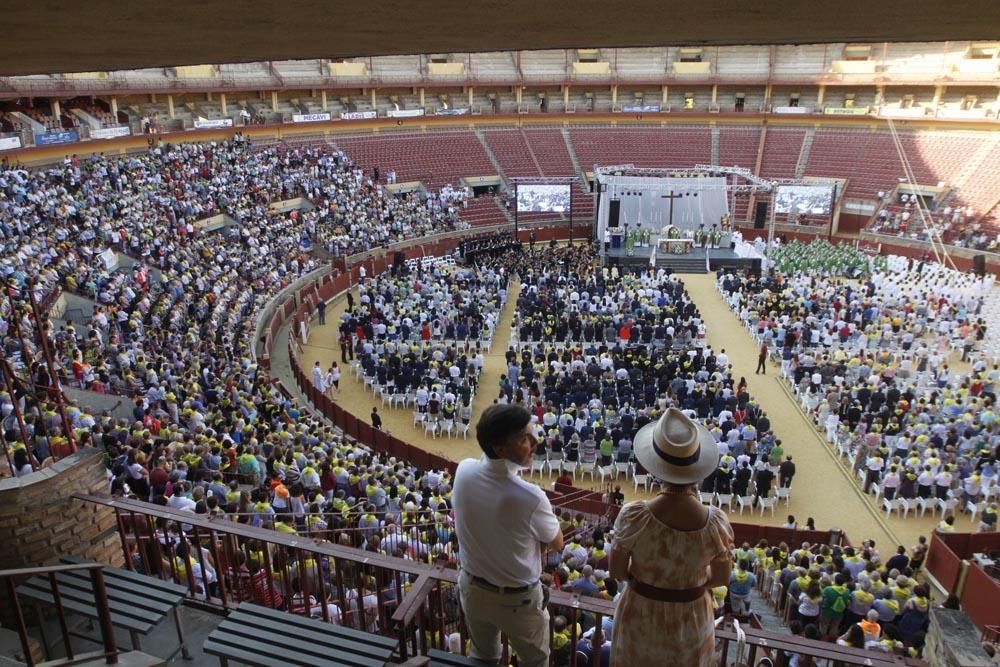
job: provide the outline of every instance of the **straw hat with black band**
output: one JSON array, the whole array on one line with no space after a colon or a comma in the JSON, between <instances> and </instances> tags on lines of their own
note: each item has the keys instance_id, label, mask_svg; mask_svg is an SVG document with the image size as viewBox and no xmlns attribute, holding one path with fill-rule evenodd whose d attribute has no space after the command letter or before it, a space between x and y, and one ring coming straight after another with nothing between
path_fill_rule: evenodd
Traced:
<instances>
[{"instance_id":1,"label":"straw hat with black band","mask_svg":"<svg viewBox=\"0 0 1000 667\"><path fill-rule=\"evenodd\" d=\"M654 477L669 484L686 485L698 483L710 475L718 467L719 455L718 446L713 436L704 426L696 423L676 408L670 407L657 421L649 423L638 432L634 440L634 454L641 465Z\"/></svg>"}]
</instances>

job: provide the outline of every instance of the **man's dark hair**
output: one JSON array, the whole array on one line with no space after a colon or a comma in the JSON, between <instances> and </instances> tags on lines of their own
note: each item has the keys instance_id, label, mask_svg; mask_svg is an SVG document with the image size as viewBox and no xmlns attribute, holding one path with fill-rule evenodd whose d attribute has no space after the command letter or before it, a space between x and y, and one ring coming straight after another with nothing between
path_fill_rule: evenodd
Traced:
<instances>
[{"instance_id":1,"label":"man's dark hair","mask_svg":"<svg viewBox=\"0 0 1000 667\"><path fill-rule=\"evenodd\" d=\"M476 438L483 452L491 459L499 458L494 449L497 446L505 444L507 440L514 436L530 422L531 413L521 406L505 404L493 404L485 410L479 420L476 427Z\"/></svg>"}]
</instances>

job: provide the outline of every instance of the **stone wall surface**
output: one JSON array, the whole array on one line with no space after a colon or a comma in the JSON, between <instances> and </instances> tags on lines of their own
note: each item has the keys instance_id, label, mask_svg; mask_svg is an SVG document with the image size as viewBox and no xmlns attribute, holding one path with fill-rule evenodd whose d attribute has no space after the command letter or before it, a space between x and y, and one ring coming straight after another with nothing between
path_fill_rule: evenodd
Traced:
<instances>
[{"instance_id":1,"label":"stone wall surface","mask_svg":"<svg viewBox=\"0 0 1000 667\"><path fill-rule=\"evenodd\" d=\"M92 448L86 448L28 476L0 480L0 570L44 565L54 562L63 554L70 554L118 566L124 562L114 512L109 508L72 499L74 493L105 494L108 487L101 452ZM6 625L14 618L6 587L0 588L0 623Z\"/></svg>"}]
</instances>

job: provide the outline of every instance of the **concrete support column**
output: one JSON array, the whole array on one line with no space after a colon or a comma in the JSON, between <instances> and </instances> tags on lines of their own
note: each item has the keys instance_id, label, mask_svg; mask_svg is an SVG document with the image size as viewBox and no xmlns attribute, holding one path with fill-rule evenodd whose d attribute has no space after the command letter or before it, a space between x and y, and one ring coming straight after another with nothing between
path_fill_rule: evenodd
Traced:
<instances>
[{"instance_id":1,"label":"concrete support column","mask_svg":"<svg viewBox=\"0 0 1000 667\"><path fill-rule=\"evenodd\" d=\"M423 107L425 106L425 89L421 87L419 90L419 94L420 106Z\"/></svg>"},{"instance_id":2,"label":"concrete support column","mask_svg":"<svg viewBox=\"0 0 1000 667\"><path fill-rule=\"evenodd\" d=\"M765 108L769 107L771 103L772 93L772 86L769 82L765 88L764 101Z\"/></svg>"},{"instance_id":3,"label":"concrete support column","mask_svg":"<svg viewBox=\"0 0 1000 667\"><path fill-rule=\"evenodd\" d=\"M151 93L153 94L150 94L150 103L154 103L153 104L157 103L157 97L155 93Z\"/></svg>"},{"instance_id":4,"label":"concrete support column","mask_svg":"<svg viewBox=\"0 0 1000 667\"><path fill-rule=\"evenodd\" d=\"M941 100L946 89L946 86L942 85L937 85L935 88L932 104L936 108L941 104Z\"/></svg>"},{"instance_id":5,"label":"concrete support column","mask_svg":"<svg viewBox=\"0 0 1000 667\"><path fill-rule=\"evenodd\" d=\"M612 100L612 108L614 108L617 104L618 86L614 84L611 88Z\"/></svg>"},{"instance_id":6,"label":"concrete support column","mask_svg":"<svg viewBox=\"0 0 1000 667\"><path fill-rule=\"evenodd\" d=\"M875 106L881 106L884 102L884 96L885 88L882 84L876 87L875 96Z\"/></svg>"},{"instance_id":7,"label":"concrete support column","mask_svg":"<svg viewBox=\"0 0 1000 667\"><path fill-rule=\"evenodd\" d=\"M568 85L563 86L564 110L568 109L569 105L569 98L570 86Z\"/></svg>"},{"instance_id":8,"label":"concrete support column","mask_svg":"<svg viewBox=\"0 0 1000 667\"><path fill-rule=\"evenodd\" d=\"M713 84L712 88L711 101L711 105L715 106L717 102L718 90L718 84Z\"/></svg>"},{"instance_id":9,"label":"concrete support column","mask_svg":"<svg viewBox=\"0 0 1000 667\"><path fill-rule=\"evenodd\" d=\"M826 86L822 84L819 87L817 95L817 107L821 109L824 101Z\"/></svg>"},{"instance_id":10,"label":"concrete support column","mask_svg":"<svg viewBox=\"0 0 1000 667\"><path fill-rule=\"evenodd\" d=\"M117 122L118 108L118 103L116 97L112 97L110 103L111 114L115 117Z\"/></svg>"},{"instance_id":11,"label":"concrete support column","mask_svg":"<svg viewBox=\"0 0 1000 667\"><path fill-rule=\"evenodd\" d=\"M519 107L522 103L523 91L523 86L515 86L515 92L516 102Z\"/></svg>"},{"instance_id":12,"label":"concrete support column","mask_svg":"<svg viewBox=\"0 0 1000 667\"><path fill-rule=\"evenodd\" d=\"M663 84L661 91L661 105L665 108L668 103L668 86Z\"/></svg>"},{"instance_id":13,"label":"concrete support column","mask_svg":"<svg viewBox=\"0 0 1000 667\"><path fill-rule=\"evenodd\" d=\"M376 107L376 91L373 87L370 91L370 102L373 109L377 108Z\"/></svg>"},{"instance_id":14,"label":"concrete support column","mask_svg":"<svg viewBox=\"0 0 1000 667\"><path fill-rule=\"evenodd\" d=\"M51 114L54 118L59 119L61 115L61 107L59 101L56 99L51 99L50 104L51 110Z\"/></svg>"},{"instance_id":15,"label":"concrete support column","mask_svg":"<svg viewBox=\"0 0 1000 667\"><path fill-rule=\"evenodd\" d=\"M172 119L176 118L175 117L173 95L167 95L168 118Z\"/></svg>"},{"instance_id":16,"label":"concrete support column","mask_svg":"<svg viewBox=\"0 0 1000 667\"><path fill-rule=\"evenodd\" d=\"M272 112L278 113L278 95L277 91L271 91L271 102Z\"/></svg>"},{"instance_id":17,"label":"concrete support column","mask_svg":"<svg viewBox=\"0 0 1000 667\"><path fill-rule=\"evenodd\" d=\"M212 95L213 95L211 91L207 91L206 94L206 100L208 101L212 101Z\"/></svg>"},{"instance_id":18,"label":"concrete support column","mask_svg":"<svg viewBox=\"0 0 1000 667\"><path fill-rule=\"evenodd\" d=\"M327 94L325 90L323 90L320 95L321 99L321 107L323 111L327 111L328 107Z\"/></svg>"},{"instance_id":19,"label":"concrete support column","mask_svg":"<svg viewBox=\"0 0 1000 667\"><path fill-rule=\"evenodd\" d=\"M468 105L470 109L470 114L473 106L474 94L474 88L469 86L468 91Z\"/></svg>"},{"instance_id":20,"label":"concrete support column","mask_svg":"<svg viewBox=\"0 0 1000 667\"><path fill-rule=\"evenodd\" d=\"M224 116L228 114L227 103L227 98L225 93L220 93L219 96L221 112Z\"/></svg>"}]
</instances>

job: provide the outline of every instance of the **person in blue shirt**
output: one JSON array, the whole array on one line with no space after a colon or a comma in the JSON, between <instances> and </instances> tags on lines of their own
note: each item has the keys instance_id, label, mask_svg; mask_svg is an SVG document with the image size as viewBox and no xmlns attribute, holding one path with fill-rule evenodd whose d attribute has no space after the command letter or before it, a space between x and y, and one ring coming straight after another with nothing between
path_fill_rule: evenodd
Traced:
<instances>
[{"instance_id":1,"label":"person in blue shirt","mask_svg":"<svg viewBox=\"0 0 1000 667\"><path fill-rule=\"evenodd\" d=\"M756 576L749 570L749 560L741 559L730 577L729 586L730 604L733 614L741 618L749 614L750 608L750 598L752 590L756 583Z\"/></svg>"}]
</instances>

